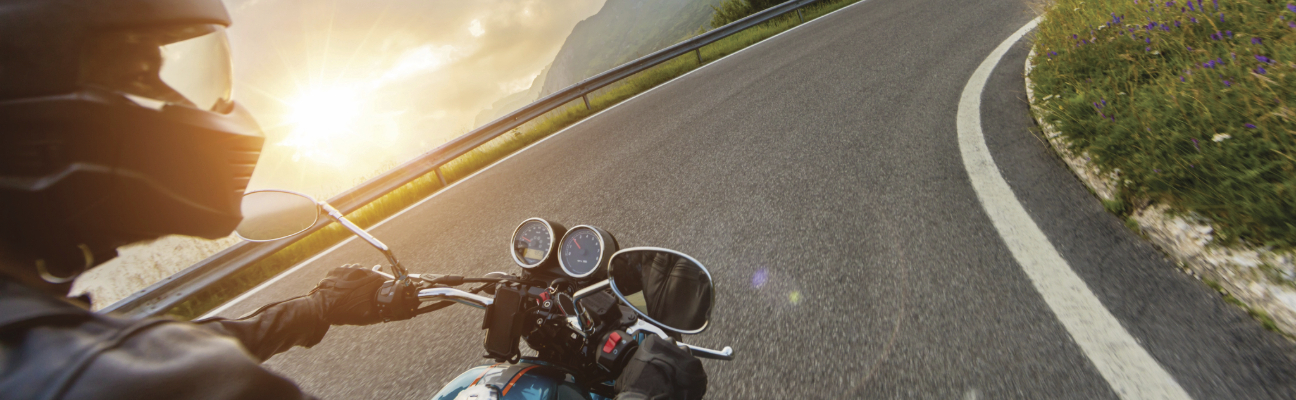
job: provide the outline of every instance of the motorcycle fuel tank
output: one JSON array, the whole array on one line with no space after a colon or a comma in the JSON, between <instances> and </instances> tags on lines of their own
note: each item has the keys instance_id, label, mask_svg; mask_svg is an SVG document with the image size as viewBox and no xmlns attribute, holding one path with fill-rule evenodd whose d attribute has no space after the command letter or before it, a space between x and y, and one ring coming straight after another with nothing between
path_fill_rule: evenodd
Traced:
<instances>
[{"instance_id":1,"label":"motorcycle fuel tank","mask_svg":"<svg viewBox=\"0 0 1296 400\"><path fill-rule=\"evenodd\" d=\"M569 374L551 366L523 361L516 364L499 364L475 367L463 373L448 383L434 396L432 400L606 400L607 398L583 391L573 383Z\"/></svg>"}]
</instances>

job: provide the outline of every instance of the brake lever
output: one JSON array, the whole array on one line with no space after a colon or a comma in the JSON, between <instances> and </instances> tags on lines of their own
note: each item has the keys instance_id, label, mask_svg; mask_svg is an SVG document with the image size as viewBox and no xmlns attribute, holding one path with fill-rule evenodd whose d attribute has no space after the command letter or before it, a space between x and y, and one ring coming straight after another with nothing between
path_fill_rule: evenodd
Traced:
<instances>
[{"instance_id":1,"label":"brake lever","mask_svg":"<svg viewBox=\"0 0 1296 400\"><path fill-rule=\"evenodd\" d=\"M638 319L636 323L627 328L626 332L633 335L639 332L653 333L665 340L673 342L679 347L689 352L696 357L701 358L729 361L734 360L734 351L731 346L726 346L721 350L715 350L698 346L691 345L680 341L676 341L672 338L661 328L646 322L642 319Z\"/></svg>"},{"instance_id":2,"label":"brake lever","mask_svg":"<svg viewBox=\"0 0 1296 400\"><path fill-rule=\"evenodd\" d=\"M728 361L732 361L734 358L734 352L731 346L726 346L721 350L719 351L698 346L688 344L681 342L675 342L682 349L687 349L694 357Z\"/></svg>"}]
</instances>

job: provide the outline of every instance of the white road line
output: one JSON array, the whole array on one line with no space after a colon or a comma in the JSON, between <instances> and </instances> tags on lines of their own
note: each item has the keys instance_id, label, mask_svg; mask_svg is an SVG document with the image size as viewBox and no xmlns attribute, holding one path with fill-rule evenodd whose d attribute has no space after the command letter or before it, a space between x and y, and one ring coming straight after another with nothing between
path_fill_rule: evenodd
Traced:
<instances>
[{"instance_id":1,"label":"white road line","mask_svg":"<svg viewBox=\"0 0 1296 400\"><path fill-rule=\"evenodd\" d=\"M579 125L585 121L590 120L605 112L624 104L694 73L747 50L768 42L777 37L786 34L802 27L822 20L829 16L868 1L863 0L834 11L792 28L720 58L632 97L598 112L573 124L483 168L476 172L440 190L426 198L371 226L368 230L372 230L402 215L407 211L417 207L454 187L535 146L561 134ZM293 273L354 240L354 235L340 243L295 266L215 309L198 318L201 319L213 317Z\"/></svg>"},{"instance_id":2,"label":"white road line","mask_svg":"<svg viewBox=\"0 0 1296 400\"><path fill-rule=\"evenodd\" d=\"M1019 202L1002 176L990 153L981 130L980 101L984 87L995 66L1011 47L1038 24L1041 18L1036 18L1001 43L980 65L970 78L962 93L957 114L957 129L960 149L965 167L982 206L1015 258L1059 320L1115 392L1123 399L1190 399L1188 395L1173 378L1146 352L1101 303L1058 253Z\"/></svg>"}]
</instances>

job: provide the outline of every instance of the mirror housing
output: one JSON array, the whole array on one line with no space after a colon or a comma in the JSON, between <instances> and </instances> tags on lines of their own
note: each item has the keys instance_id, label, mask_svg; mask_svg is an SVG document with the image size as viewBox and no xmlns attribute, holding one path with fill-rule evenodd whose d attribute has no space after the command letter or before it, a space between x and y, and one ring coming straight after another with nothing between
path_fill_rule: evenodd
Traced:
<instances>
[{"instance_id":1,"label":"mirror housing","mask_svg":"<svg viewBox=\"0 0 1296 400\"><path fill-rule=\"evenodd\" d=\"M669 249L648 247L638 247L622 250L613 255L608 266L609 284L618 298L633 309L640 317L657 326L682 334L696 334L706 329L714 302L714 289L710 273L697 260L686 254Z\"/></svg>"},{"instance_id":2,"label":"mirror housing","mask_svg":"<svg viewBox=\"0 0 1296 400\"><path fill-rule=\"evenodd\" d=\"M305 231L317 223L322 209L318 202L309 196L294 192L279 190L257 190L246 193L243 198L241 206L243 218L235 230L237 236L247 241L258 242L272 241L296 235Z\"/></svg>"}]
</instances>

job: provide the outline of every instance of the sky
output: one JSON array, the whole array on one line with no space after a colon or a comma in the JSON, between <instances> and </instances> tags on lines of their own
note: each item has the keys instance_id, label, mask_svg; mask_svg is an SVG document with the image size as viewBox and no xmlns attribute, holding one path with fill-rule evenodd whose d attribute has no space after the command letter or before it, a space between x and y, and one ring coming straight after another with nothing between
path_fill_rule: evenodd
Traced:
<instances>
[{"instance_id":1,"label":"sky","mask_svg":"<svg viewBox=\"0 0 1296 400\"><path fill-rule=\"evenodd\" d=\"M471 130L477 114L499 98L527 89L543 68L550 63L577 22L598 12L605 0L225 0L234 22L228 32L234 57L235 100L252 112L268 136L249 189L274 188L288 189L326 198Z\"/></svg>"}]
</instances>

